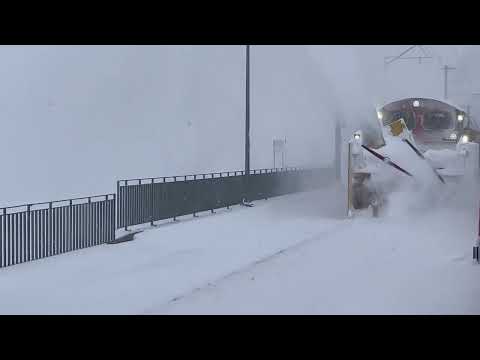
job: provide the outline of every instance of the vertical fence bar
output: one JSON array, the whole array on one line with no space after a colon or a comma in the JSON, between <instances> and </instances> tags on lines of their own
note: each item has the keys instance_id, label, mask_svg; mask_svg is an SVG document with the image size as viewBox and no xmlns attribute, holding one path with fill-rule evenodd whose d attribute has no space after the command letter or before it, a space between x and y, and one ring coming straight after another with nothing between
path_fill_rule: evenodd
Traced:
<instances>
[{"instance_id":1,"label":"vertical fence bar","mask_svg":"<svg viewBox=\"0 0 480 360\"><path fill-rule=\"evenodd\" d=\"M120 201L116 201L118 202L114 205L118 206L118 210L117 213L118 219L116 216L116 228L118 228L120 224L120 205L121 207ZM120 199L120 181L117 181L117 191L116 189L117 198Z\"/></svg>"},{"instance_id":2,"label":"vertical fence bar","mask_svg":"<svg viewBox=\"0 0 480 360\"><path fill-rule=\"evenodd\" d=\"M51 222L52 226L51 252L52 256L57 255L58 253L58 208L54 207L53 206L51 214L52 216Z\"/></svg>"},{"instance_id":3,"label":"vertical fence bar","mask_svg":"<svg viewBox=\"0 0 480 360\"><path fill-rule=\"evenodd\" d=\"M92 225L93 237L93 241L92 245L98 245L98 231L99 227L98 218L98 201L94 201L96 202L92 202L93 208L92 206L93 213L92 220L93 218Z\"/></svg>"},{"instance_id":4,"label":"vertical fence bar","mask_svg":"<svg viewBox=\"0 0 480 360\"><path fill-rule=\"evenodd\" d=\"M90 205L91 214L90 216L90 220L91 236L92 236L91 240L90 247L96 245L96 228L95 224L96 216L96 202L92 201Z\"/></svg>"},{"instance_id":5,"label":"vertical fence bar","mask_svg":"<svg viewBox=\"0 0 480 360\"><path fill-rule=\"evenodd\" d=\"M77 205L77 213L79 226L78 231L78 241L79 249L83 249L84 245L84 226L85 228L84 220L85 216L84 215L84 205L83 203Z\"/></svg>"},{"instance_id":6,"label":"vertical fence bar","mask_svg":"<svg viewBox=\"0 0 480 360\"><path fill-rule=\"evenodd\" d=\"M38 226L36 221L36 217L37 211L32 212L34 213L31 212L31 221L32 231L33 247L33 251L32 249L33 258L31 259L35 260L37 259L38 249L38 238L37 234L38 230Z\"/></svg>"},{"instance_id":7,"label":"vertical fence bar","mask_svg":"<svg viewBox=\"0 0 480 360\"><path fill-rule=\"evenodd\" d=\"M62 253L68 252L67 248L68 236L68 210L69 208L63 205L62 210Z\"/></svg>"},{"instance_id":8,"label":"vertical fence bar","mask_svg":"<svg viewBox=\"0 0 480 360\"><path fill-rule=\"evenodd\" d=\"M115 195L114 193L113 195L113 203L111 207L110 205L111 213L111 217L112 221L111 222L111 226L109 227L110 231L109 241L114 241L115 239L115 215L116 207L115 205L118 200Z\"/></svg>"},{"instance_id":9,"label":"vertical fence bar","mask_svg":"<svg viewBox=\"0 0 480 360\"><path fill-rule=\"evenodd\" d=\"M23 236L22 241L23 245L22 258L22 262L26 262L28 257L27 256L29 252L28 250L27 233L27 212L25 211L23 212L22 213L22 232Z\"/></svg>"},{"instance_id":10,"label":"vertical fence bar","mask_svg":"<svg viewBox=\"0 0 480 360\"><path fill-rule=\"evenodd\" d=\"M101 208L100 210L101 201L97 201L96 203L95 201L96 209L95 211L96 213L94 226L95 225L96 242L95 245L99 245L101 242L101 221L100 214Z\"/></svg>"},{"instance_id":11,"label":"vertical fence bar","mask_svg":"<svg viewBox=\"0 0 480 360\"><path fill-rule=\"evenodd\" d=\"M42 212L42 220L41 218L42 224L42 255L41 257L43 258L47 256L47 248L48 228L48 209L43 209Z\"/></svg>"},{"instance_id":12,"label":"vertical fence bar","mask_svg":"<svg viewBox=\"0 0 480 360\"><path fill-rule=\"evenodd\" d=\"M62 254L66 252L65 245L66 245L67 237L67 211L68 207L64 206L62 206L62 211L61 209L62 215L62 232L60 242L60 253Z\"/></svg>"},{"instance_id":13,"label":"vertical fence bar","mask_svg":"<svg viewBox=\"0 0 480 360\"><path fill-rule=\"evenodd\" d=\"M62 254L63 252L63 243L62 245L63 239L63 220L64 222L63 215L63 206L57 208L57 224L58 222L57 229L58 236L57 239L57 245L58 247L57 254Z\"/></svg>"},{"instance_id":14,"label":"vertical fence bar","mask_svg":"<svg viewBox=\"0 0 480 360\"><path fill-rule=\"evenodd\" d=\"M80 227L79 231L80 249L83 249L85 246L85 242L86 238L85 231L86 226L85 221L85 204L83 203L79 205L79 217L81 226Z\"/></svg>"},{"instance_id":15,"label":"vertical fence bar","mask_svg":"<svg viewBox=\"0 0 480 360\"><path fill-rule=\"evenodd\" d=\"M93 212L91 199L89 196L88 200L87 211L87 240L88 238L87 242L86 247L90 247L92 245L93 241L93 231L92 220Z\"/></svg>"},{"instance_id":16,"label":"vertical fence bar","mask_svg":"<svg viewBox=\"0 0 480 360\"><path fill-rule=\"evenodd\" d=\"M127 211L129 211L130 207L130 199L128 199L128 204L127 201L127 197L128 181L125 181L125 185L123 189L123 194L122 199L123 197L123 205L122 210L124 213L124 221L125 231L128 231L127 218Z\"/></svg>"},{"instance_id":17,"label":"vertical fence bar","mask_svg":"<svg viewBox=\"0 0 480 360\"><path fill-rule=\"evenodd\" d=\"M19 259L18 263L22 263L24 262L25 250L25 236L26 230L24 225L25 223L24 219L25 215L25 212L20 212L19 214L18 212L19 224L19 245L20 243L19 252Z\"/></svg>"},{"instance_id":18,"label":"vertical fence bar","mask_svg":"<svg viewBox=\"0 0 480 360\"><path fill-rule=\"evenodd\" d=\"M6 210L4 207L2 214L3 214L2 219L2 231L3 237L2 241L3 253L3 266L7 266L7 224L6 219L7 221L7 215Z\"/></svg>"},{"instance_id":19,"label":"vertical fence bar","mask_svg":"<svg viewBox=\"0 0 480 360\"><path fill-rule=\"evenodd\" d=\"M102 212L101 216L104 221L104 225L102 228L102 243L104 243L108 241L107 229L109 229L109 222L106 220L110 218L107 216L108 212L108 203L109 205L108 199L108 195L105 196L104 206L102 206ZM115 223L116 216L112 217ZM116 207L116 204L113 205Z\"/></svg>"},{"instance_id":20,"label":"vertical fence bar","mask_svg":"<svg viewBox=\"0 0 480 360\"><path fill-rule=\"evenodd\" d=\"M150 196L151 202L151 226L154 226L154 208L155 204L154 199L154 180L152 177L151 182L151 188L150 186L151 192Z\"/></svg>"},{"instance_id":21,"label":"vertical fence bar","mask_svg":"<svg viewBox=\"0 0 480 360\"><path fill-rule=\"evenodd\" d=\"M73 226L72 222L73 222L72 218L73 214L72 207L73 201L71 200L69 200L68 213L68 220L69 224L68 229L68 236L67 251L72 251L74 247L74 235Z\"/></svg>"},{"instance_id":22,"label":"vertical fence bar","mask_svg":"<svg viewBox=\"0 0 480 360\"><path fill-rule=\"evenodd\" d=\"M13 259L14 254L13 249L14 236L13 229L13 218L12 214L9 214L8 217L8 264L6 265L12 265L14 262L14 257Z\"/></svg>"},{"instance_id":23,"label":"vertical fence bar","mask_svg":"<svg viewBox=\"0 0 480 360\"><path fill-rule=\"evenodd\" d=\"M14 214L15 218L15 264L17 264L21 261L18 260L20 259L19 255L20 243L20 237L21 233L19 231L19 213L16 213Z\"/></svg>"},{"instance_id":24,"label":"vertical fence bar","mask_svg":"<svg viewBox=\"0 0 480 360\"><path fill-rule=\"evenodd\" d=\"M25 247L26 251L24 261L30 261L31 259L31 246L30 225L30 205L27 205L27 210L25 214L25 221L24 225L25 231Z\"/></svg>"},{"instance_id":25,"label":"vertical fence bar","mask_svg":"<svg viewBox=\"0 0 480 360\"><path fill-rule=\"evenodd\" d=\"M19 240L18 263L23 263L24 253L25 255L24 238L25 233L24 228L24 222L23 220L25 212L22 212L18 213L18 220L19 226L18 230L19 234Z\"/></svg>"},{"instance_id":26,"label":"vertical fence bar","mask_svg":"<svg viewBox=\"0 0 480 360\"><path fill-rule=\"evenodd\" d=\"M0 221L0 268L4 267L3 262L4 246L3 227L3 216L2 214Z\"/></svg>"},{"instance_id":27,"label":"vertical fence bar","mask_svg":"<svg viewBox=\"0 0 480 360\"><path fill-rule=\"evenodd\" d=\"M89 237L89 228L88 224L89 208L88 203L84 203L86 204L82 204L83 208L83 224L84 222L83 231L83 244L82 248L84 248L88 247Z\"/></svg>"},{"instance_id":28,"label":"vertical fence bar","mask_svg":"<svg viewBox=\"0 0 480 360\"><path fill-rule=\"evenodd\" d=\"M47 246L47 256L51 256L52 254L52 240L53 236L52 225L53 223L52 218L53 209L52 207L53 205L50 201L47 216L47 240L46 238Z\"/></svg>"},{"instance_id":29,"label":"vertical fence bar","mask_svg":"<svg viewBox=\"0 0 480 360\"><path fill-rule=\"evenodd\" d=\"M78 214L78 205L75 205L72 209L72 215L74 239L73 245L75 250L79 250L79 236L80 220Z\"/></svg>"}]
</instances>

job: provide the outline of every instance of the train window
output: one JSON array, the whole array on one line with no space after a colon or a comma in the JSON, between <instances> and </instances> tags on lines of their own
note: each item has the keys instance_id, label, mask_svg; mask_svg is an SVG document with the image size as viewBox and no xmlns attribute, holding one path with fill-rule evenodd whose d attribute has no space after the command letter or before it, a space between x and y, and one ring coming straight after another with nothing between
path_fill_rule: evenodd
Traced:
<instances>
[{"instance_id":1,"label":"train window","mask_svg":"<svg viewBox=\"0 0 480 360\"><path fill-rule=\"evenodd\" d=\"M423 128L426 130L445 130L453 128L453 123L451 114L447 112L441 111L434 111L430 112L426 112L423 123Z\"/></svg>"},{"instance_id":2,"label":"train window","mask_svg":"<svg viewBox=\"0 0 480 360\"><path fill-rule=\"evenodd\" d=\"M403 119L408 129L411 130L415 128L415 121L413 117L411 112L403 111L397 111L399 112L386 113L384 117L383 124L385 126L390 124L400 119Z\"/></svg>"}]
</instances>

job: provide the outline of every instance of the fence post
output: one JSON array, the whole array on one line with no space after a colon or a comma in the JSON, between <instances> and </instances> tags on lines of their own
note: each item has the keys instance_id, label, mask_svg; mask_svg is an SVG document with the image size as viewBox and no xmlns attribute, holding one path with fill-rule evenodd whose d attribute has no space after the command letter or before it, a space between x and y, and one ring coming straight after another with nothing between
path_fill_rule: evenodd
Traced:
<instances>
[{"instance_id":1,"label":"fence post","mask_svg":"<svg viewBox=\"0 0 480 360\"><path fill-rule=\"evenodd\" d=\"M113 211L112 222L110 230L111 232L110 239L108 240L113 241L115 240L115 233L116 229L115 220L117 217L116 211L117 207L116 206L118 201L117 196L116 194L113 194L113 198L114 202L113 207Z\"/></svg>"},{"instance_id":2,"label":"fence post","mask_svg":"<svg viewBox=\"0 0 480 360\"><path fill-rule=\"evenodd\" d=\"M92 243L94 227L92 226L92 222L93 218L92 214L91 197L88 197L88 221L88 229L87 233L88 233L87 247L90 247Z\"/></svg>"},{"instance_id":3,"label":"fence post","mask_svg":"<svg viewBox=\"0 0 480 360\"><path fill-rule=\"evenodd\" d=\"M478 213L478 221L477 238L474 245L473 250L473 259L477 261L477 263L480 263L480 256L479 252L480 246L480 211ZM480 210L480 208L478 209Z\"/></svg>"},{"instance_id":4,"label":"fence post","mask_svg":"<svg viewBox=\"0 0 480 360\"><path fill-rule=\"evenodd\" d=\"M47 244L47 256L52 256L51 252L53 243L52 238L52 233L53 221L52 217L53 211L53 203L49 202L48 218L47 233L47 240L46 238Z\"/></svg>"},{"instance_id":5,"label":"fence post","mask_svg":"<svg viewBox=\"0 0 480 360\"><path fill-rule=\"evenodd\" d=\"M197 177L197 175L193 175L194 179L194 189L196 189L196 186L195 188L197 181L196 183ZM199 217L196 214L195 210L193 213L193 217ZM194 193L196 193L195 200L198 200L198 197L197 199L198 193L195 192L195 190ZM198 201L197 204L198 206Z\"/></svg>"},{"instance_id":6,"label":"fence post","mask_svg":"<svg viewBox=\"0 0 480 360\"><path fill-rule=\"evenodd\" d=\"M69 252L75 248L74 238L73 219L73 202L70 198L69 203L69 231L70 235L69 244L67 248Z\"/></svg>"},{"instance_id":7,"label":"fence post","mask_svg":"<svg viewBox=\"0 0 480 360\"><path fill-rule=\"evenodd\" d=\"M0 237L2 240L0 244L1 249L0 260L0 268L7 265L6 242L7 241L6 234L6 208L3 208L2 217L2 233Z\"/></svg>"},{"instance_id":8,"label":"fence post","mask_svg":"<svg viewBox=\"0 0 480 360\"><path fill-rule=\"evenodd\" d=\"M118 209L117 214L116 220L116 224L115 228L117 228L119 226L120 222L120 209ZM120 182L121 181L117 180L117 196L119 196L120 188ZM116 206L120 207L120 204L116 202Z\"/></svg>"},{"instance_id":9,"label":"fence post","mask_svg":"<svg viewBox=\"0 0 480 360\"><path fill-rule=\"evenodd\" d=\"M334 161L335 161L334 167L335 171L335 178L338 182L341 178L341 157L342 147L341 130L341 126L340 121L336 120L335 133L335 157Z\"/></svg>"},{"instance_id":10,"label":"fence post","mask_svg":"<svg viewBox=\"0 0 480 360\"><path fill-rule=\"evenodd\" d=\"M127 231L128 231L127 214L127 209L129 204L126 203L130 201L126 201L128 197L126 196L127 192L126 191L128 187L128 180L125 180L124 195L122 203L123 205L124 224L124 230Z\"/></svg>"},{"instance_id":11,"label":"fence post","mask_svg":"<svg viewBox=\"0 0 480 360\"><path fill-rule=\"evenodd\" d=\"M154 223L154 178L152 178L151 181L151 226L155 226Z\"/></svg>"},{"instance_id":12,"label":"fence post","mask_svg":"<svg viewBox=\"0 0 480 360\"><path fill-rule=\"evenodd\" d=\"M25 257L26 261L30 261L31 255L31 248L32 248L30 232L30 214L31 204L27 205L26 224L26 233L27 231L26 238L26 255Z\"/></svg>"}]
</instances>

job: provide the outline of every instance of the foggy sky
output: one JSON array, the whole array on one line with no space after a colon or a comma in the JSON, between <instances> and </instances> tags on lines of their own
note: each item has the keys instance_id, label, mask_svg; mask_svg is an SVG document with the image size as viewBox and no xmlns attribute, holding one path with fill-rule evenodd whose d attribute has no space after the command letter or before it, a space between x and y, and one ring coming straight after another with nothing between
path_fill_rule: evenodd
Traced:
<instances>
[{"instance_id":1,"label":"foggy sky","mask_svg":"<svg viewBox=\"0 0 480 360\"><path fill-rule=\"evenodd\" d=\"M0 205L113 192L116 180L123 178L190 174L199 172L242 169L244 161L245 75L245 52L243 46L0 46L0 104L3 128L0 139L2 168ZM480 91L476 62L480 57L479 47L473 46L424 46L435 58L420 65L414 62L397 62L384 71L383 56L394 56L405 50L406 46L253 46L251 50L252 102L252 168L268 168L272 166L272 138L287 137L289 166L327 166L333 159L333 128L335 119L342 118L349 122L370 116L379 105L391 98L409 96L443 97L443 74L439 68L446 63L459 69L451 73L450 97L458 103L475 103L471 91Z\"/></svg>"}]
</instances>

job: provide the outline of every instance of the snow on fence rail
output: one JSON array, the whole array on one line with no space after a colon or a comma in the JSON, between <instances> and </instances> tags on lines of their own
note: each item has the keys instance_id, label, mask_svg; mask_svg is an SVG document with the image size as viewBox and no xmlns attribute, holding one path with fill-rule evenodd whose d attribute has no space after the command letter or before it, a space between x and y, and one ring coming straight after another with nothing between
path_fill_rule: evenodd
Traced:
<instances>
[{"instance_id":1,"label":"snow on fence rail","mask_svg":"<svg viewBox=\"0 0 480 360\"><path fill-rule=\"evenodd\" d=\"M335 176L335 169L325 168L317 169L284 168L282 169L267 169L251 170L249 177L245 176L245 171L238 171L204 174L151 178L121 180L117 181L117 229L124 228L128 231L128 226L138 225L173 218L205 211L213 211L220 208L225 208L242 203L244 199L251 200L263 199L317 188L333 180Z\"/></svg>"},{"instance_id":2,"label":"snow on fence rail","mask_svg":"<svg viewBox=\"0 0 480 360\"><path fill-rule=\"evenodd\" d=\"M115 239L115 226L116 194L106 194L95 196L69 199L42 203L36 203L0 208L0 268L68 252L109 242Z\"/></svg>"}]
</instances>

